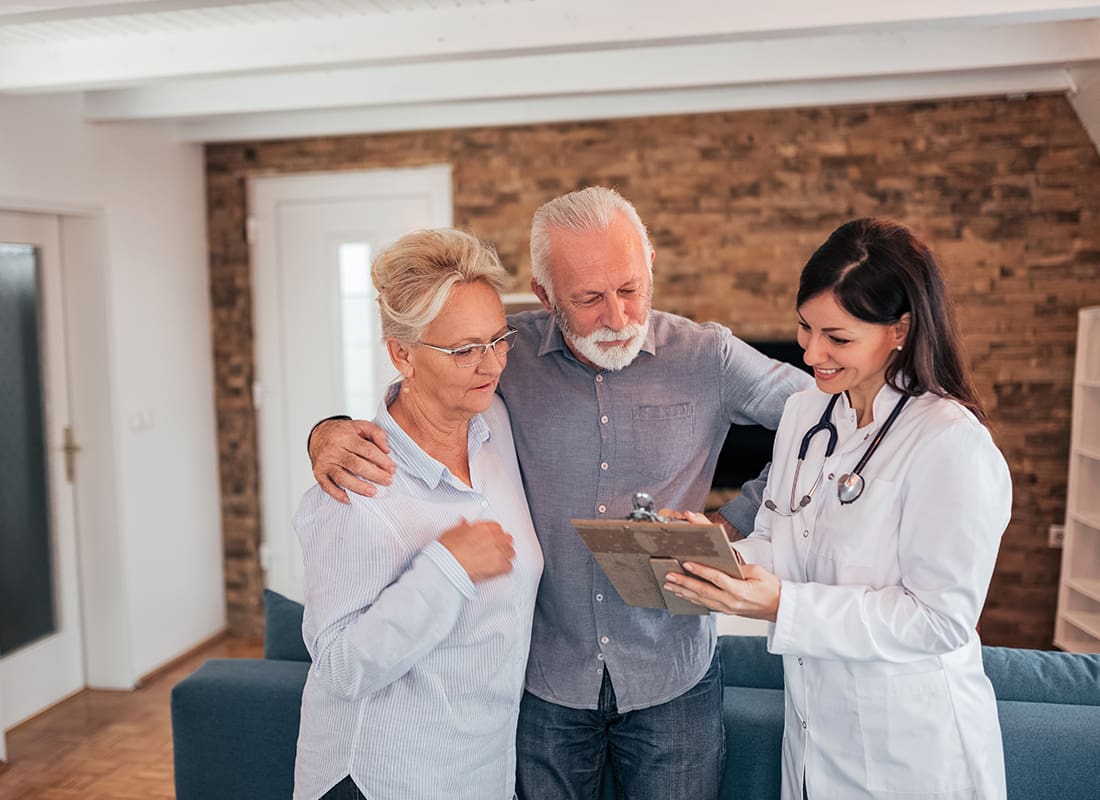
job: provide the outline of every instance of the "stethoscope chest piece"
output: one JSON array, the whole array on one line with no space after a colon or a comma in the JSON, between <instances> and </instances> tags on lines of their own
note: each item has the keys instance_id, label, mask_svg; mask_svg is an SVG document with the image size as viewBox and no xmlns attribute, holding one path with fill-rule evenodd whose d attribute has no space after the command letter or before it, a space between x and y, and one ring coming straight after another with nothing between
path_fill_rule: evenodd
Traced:
<instances>
[{"instance_id":1,"label":"stethoscope chest piece","mask_svg":"<svg viewBox=\"0 0 1100 800\"><path fill-rule=\"evenodd\" d=\"M859 498L863 492L865 485L864 480L860 474L856 473L848 473L840 477L837 486L839 500L841 504L850 504Z\"/></svg>"}]
</instances>

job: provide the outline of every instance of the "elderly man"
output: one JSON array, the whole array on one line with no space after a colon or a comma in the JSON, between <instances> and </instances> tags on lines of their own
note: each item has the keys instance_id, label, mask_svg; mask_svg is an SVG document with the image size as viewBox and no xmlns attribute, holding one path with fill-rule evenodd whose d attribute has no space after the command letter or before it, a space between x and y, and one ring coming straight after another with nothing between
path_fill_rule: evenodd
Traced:
<instances>
[{"instance_id":1,"label":"elderly man","mask_svg":"<svg viewBox=\"0 0 1100 800\"><path fill-rule=\"evenodd\" d=\"M566 800L596 797L607 758L622 797L714 799L718 793L725 751L721 712L722 685L714 619L626 606L570 524L572 518L624 518L630 511L633 492L647 491L667 507L702 509L729 424L777 426L787 396L810 383L809 376L765 357L716 324L701 324L651 309L653 248L635 208L612 189L592 187L553 199L536 212L531 232L532 288L546 310L517 314L509 322L519 331L498 389L508 405L532 516L546 563L538 595L518 736L517 790L524 800ZM340 500L343 487L366 495L374 491L366 479L386 482L385 443L367 423L332 420L314 430L310 451L319 483ZM735 530L750 531L764 483L758 478L716 516Z\"/></svg>"}]
</instances>

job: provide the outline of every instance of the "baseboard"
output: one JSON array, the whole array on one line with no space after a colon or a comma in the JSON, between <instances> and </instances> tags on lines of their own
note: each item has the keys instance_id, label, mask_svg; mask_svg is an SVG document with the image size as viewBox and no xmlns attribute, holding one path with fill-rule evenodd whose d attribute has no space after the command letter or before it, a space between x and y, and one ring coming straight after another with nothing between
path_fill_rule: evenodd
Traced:
<instances>
[{"instance_id":1,"label":"baseboard","mask_svg":"<svg viewBox=\"0 0 1100 800\"><path fill-rule=\"evenodd\" d=\"M194 657L197 653L218 643L230 637L227 627L205 639L173 658L138 678L134 688L139 688L153 681L174 669L181 663Z\"/></svg>"}]
</instances>

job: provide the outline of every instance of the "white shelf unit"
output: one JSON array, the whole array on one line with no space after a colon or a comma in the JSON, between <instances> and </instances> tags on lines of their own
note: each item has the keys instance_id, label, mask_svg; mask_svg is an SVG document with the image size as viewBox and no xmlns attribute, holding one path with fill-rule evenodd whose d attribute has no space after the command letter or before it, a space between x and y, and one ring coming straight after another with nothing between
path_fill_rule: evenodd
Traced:
<instances>
[{"instance_id":1,"label":"white shelf unit","mask_svg":"<svg viewBox=\"0 0 1100 800\"><path fill-rule=\"evenodd\" d=\"M1100 653L1100 307L1080 309L1074 379L1073 406L1065 530L1054 644L1061 649L1072 652Z\"/></svg>"}]
</instances>

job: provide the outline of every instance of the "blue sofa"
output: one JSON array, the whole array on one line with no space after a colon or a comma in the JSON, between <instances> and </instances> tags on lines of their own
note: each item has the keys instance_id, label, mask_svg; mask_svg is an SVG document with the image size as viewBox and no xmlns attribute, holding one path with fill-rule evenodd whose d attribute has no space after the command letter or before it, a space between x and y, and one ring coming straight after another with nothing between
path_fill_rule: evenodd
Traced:
<instances>
[{"instance_id":1,"label":"blue sofa","mask_svg":"<svg viewBox=\"0 0 1100 800\"><path fill-rule=\"evenodd\" d=\"M171 698L177 800L247 799L274 800L291 797L301 694L309 667L309 657L301 638L301 605L265 591L265 659L213 659L175 686ZM998 698L1010 800L1098 800L1100 796L1100 656L985 647L982 658ZM767 652L764 637L719 637L725 684L723 712L727 741L727 760L722 800L770 800L779 796L779 764L783 717L781 660ZM603 798L614 800L615 791L607 779Z\"/></svg>"}]
</instances>

